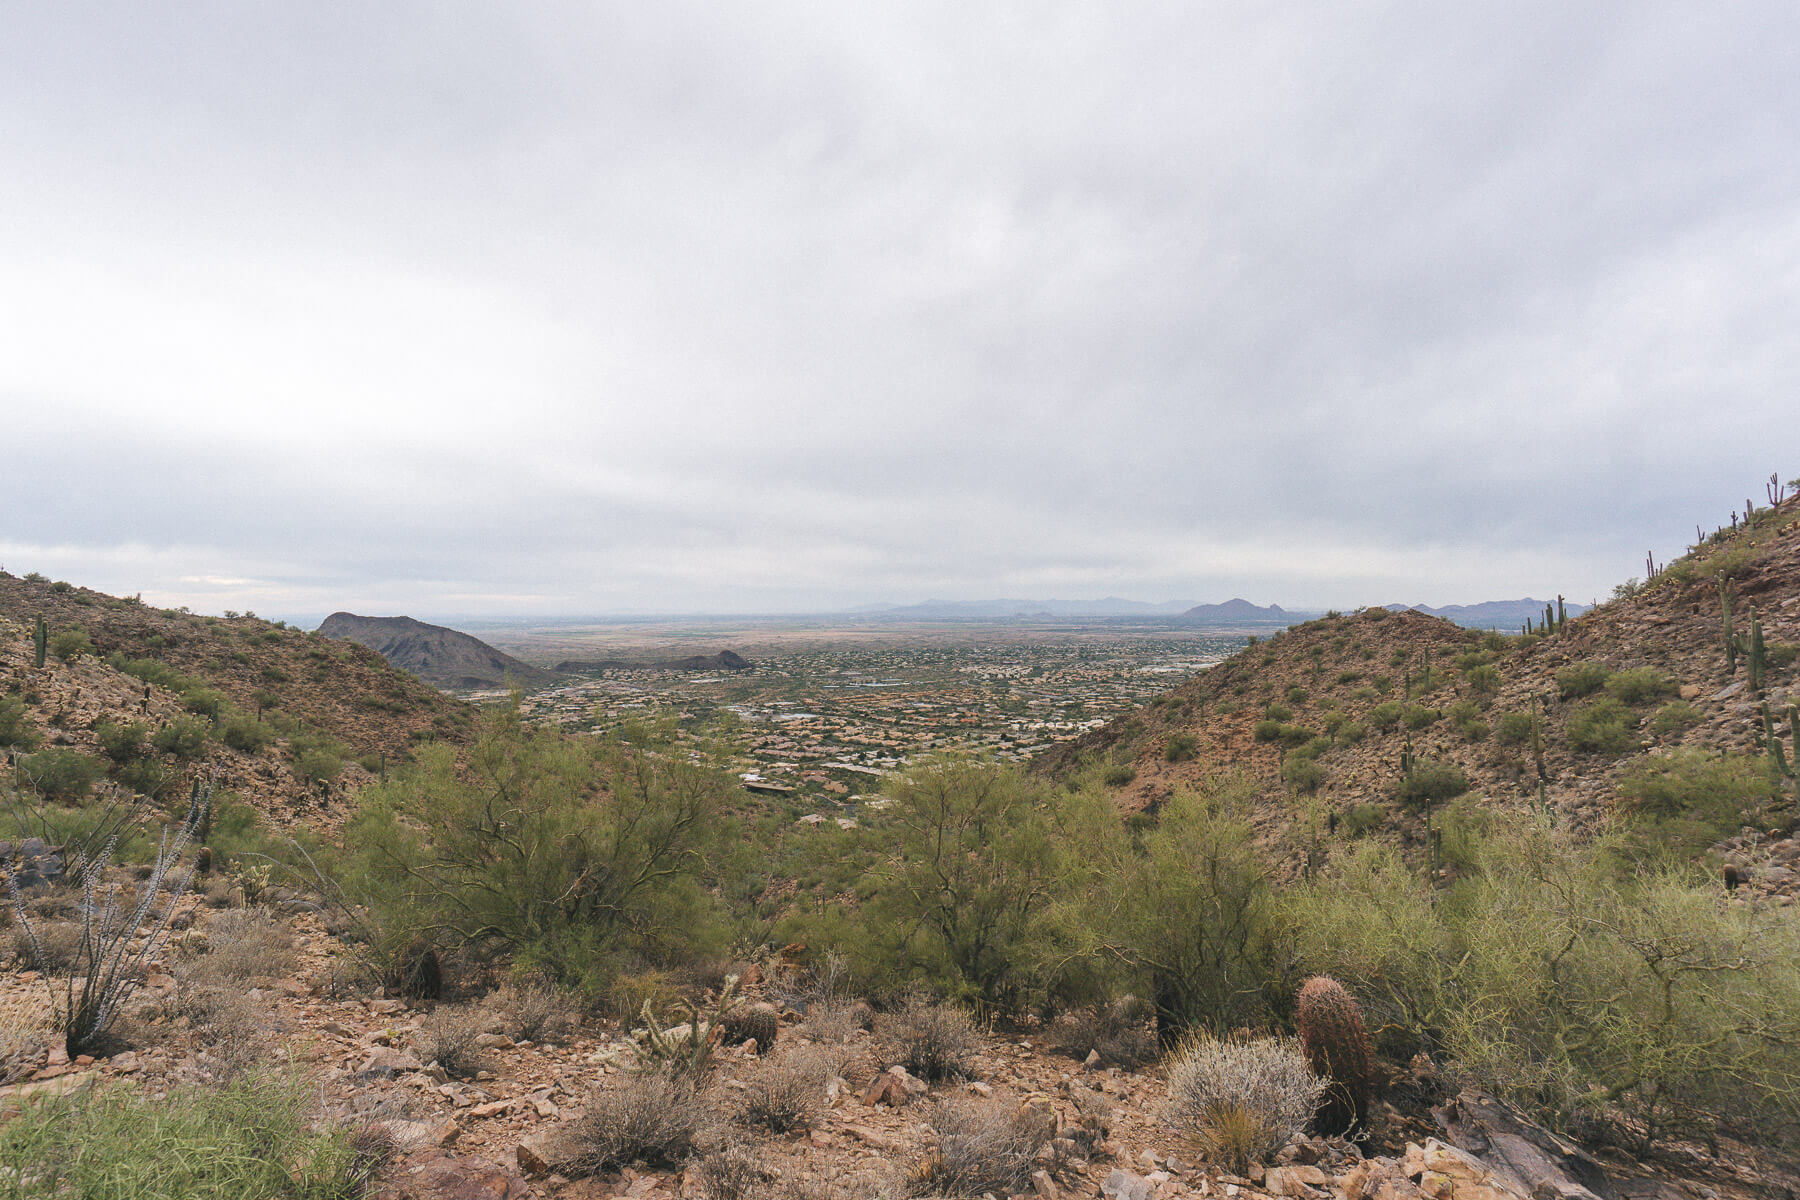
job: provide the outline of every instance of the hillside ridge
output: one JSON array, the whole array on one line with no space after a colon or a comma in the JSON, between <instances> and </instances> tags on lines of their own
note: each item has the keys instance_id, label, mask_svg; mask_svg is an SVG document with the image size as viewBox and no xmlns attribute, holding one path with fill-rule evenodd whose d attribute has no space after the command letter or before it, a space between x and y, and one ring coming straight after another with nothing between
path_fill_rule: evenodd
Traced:
<instances>
[{"instance_id":1,"label":"hillside ridge","mask_svg":"<svg viewBox=\"0 0 1800 1200\"><path fill-rule=\"evenodd\" d=\"M329 615L317 630L325 638L349 640L373 650L394 666L439 687L449 689L473 689L505 686L540 687L554 682L557 674L515 658L466 633L405 616L375 617L340 611Z\"/></svg>"}]
</instances>

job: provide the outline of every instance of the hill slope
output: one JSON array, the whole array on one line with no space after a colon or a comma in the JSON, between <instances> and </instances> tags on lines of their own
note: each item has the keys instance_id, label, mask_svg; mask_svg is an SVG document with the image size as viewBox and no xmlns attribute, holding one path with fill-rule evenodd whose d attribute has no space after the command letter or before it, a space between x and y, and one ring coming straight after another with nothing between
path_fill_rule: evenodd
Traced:
<instances>
[{"instance_id":1,"label":"hill slope","mask_svg":"<svg viewBox=\"0 0 1800 1200\"><path fill-rule=\"evenodd\" d=\"M1550 636L1510 637L1470 630L1419 612L1378 609L1315 620L1275 634L1153 702L1039 758L1035 769L1059 775L1095 760L1109 765L1121 809L1153 812L1178 789L1220 770L1245 771L1258 784L1258 824L1274 845L1285 842L1285 866L1296 871L1304 860L1296 830L1309 803L1408 843L1424 843L1427 812L1400 802L1404 763L1425 760L1461 774L1469 796L1487 805L1548 805L1585 830L1599 830L1620 810L1619 780L1671 761L1670 753L1683 748L1762 759L1764 700L1776 735L1791 747L1794 733L1783 719L1790 699L1800 702L1800 500L1761 513L1755 530L1717 535L1631 596L1601 605ZM1747 653L1727 670L1721 585L1734 590L1734 629L1745 635L1754 606L1769 653L1760 695L1751 685ZM1794 878L1779 861L1758 867L1774 891L1792 891ZM1788 849L1765 840L1756 855L1780 860ZM1731 853L1757 842L1751 833L1723 848Z\"/></svg>"},{"instance_id":2,"label":"hill slope","mask_svg":"<svg viewBox=\"0 0 1800 1200\"><path fill-rule=\"evenodd\" d=\"M348 640L372 649L393 665L439 687L461 689L507 686L539 687L555 681L556 674L512 657L466 633L404 617L372 617L340 612L329 615L317 630L322 637Z\"/></svg>"}]
</instances>

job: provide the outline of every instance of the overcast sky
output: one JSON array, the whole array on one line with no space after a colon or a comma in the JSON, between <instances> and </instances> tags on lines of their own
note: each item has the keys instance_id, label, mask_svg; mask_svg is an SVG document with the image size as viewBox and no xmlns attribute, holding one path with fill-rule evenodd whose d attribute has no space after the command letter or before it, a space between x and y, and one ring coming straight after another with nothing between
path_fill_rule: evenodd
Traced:
<instances>
[{"instance_id":1,"label":"overcast sky","mask_svg":"<svg viewBox=\"0 0 1800 1200\"><path fill-rule=\"evenodd\" d=\"M1015 597L1277 602L1289 607L1599 595L1782 479L1800 472L1800 25L1788 4L696 4L216 3L88 5L63 1L0 6L0 564L208 612L478 614L817 611L876 601Z\"/></svg>"}]
</instances>

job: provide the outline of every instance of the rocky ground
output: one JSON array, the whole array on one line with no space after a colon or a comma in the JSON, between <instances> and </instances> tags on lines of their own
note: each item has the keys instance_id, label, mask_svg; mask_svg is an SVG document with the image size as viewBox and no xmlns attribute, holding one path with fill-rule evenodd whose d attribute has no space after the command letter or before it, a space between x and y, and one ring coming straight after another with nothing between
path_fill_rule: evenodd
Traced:
<instances>
[{"instance_id":1,"label":"rocky ground","mask_svg":"<svg viewBox=\"0 0 1800 1200\"><path fill-rule=\"evenodd\" d=\"M750 1001L770 1001L780 1021L773 1046L719 1045L705 1086L687 1102L705 1109L700 1150L687 1163L625 1164L587 1175L570 1164L587 1112L638 1083L647 1052L627 1027L515 987L462 1000L414 1001L381 995L309 901L246 909L231 884L214 879L184 902L169 944L151 958L108 1057L70 1060L54 1049L42 975L29 969L0 976L0 1079L0 1118L27 1098L114 1084L161 1094L181 1084L217 1082L256 1064L286 1062L315 1088L323 1121L378 1128L400 1149L379 1193L393 1200L665 1195L740 1200L751 1194L816 1199L913 1193L939 1150L934 1118L944 1103L959 1103L1008 1130L1035 1129L1036 1154L1017 1192L1042 1200L1089 1196L1129 1200L1305 1198L1309 1200L1472 1200L1533 1195L1533 1183L1451 1145L1447 1084L1423 1058L1393 1074L1368 1136L1360 1141L1302 1139L1242 1178L1200 1158L1190 1138L1165 1118L1166 1085L1156 1066L1116 1067L1061 1027L998 1029L973 1044L961 1077L930 1084L906 1069L856 1006L797 999L804 976L778 960L745 966ZM1655 1164L1609 1161L1608 1199L1698 1200L1776 1194L1794 1181L1757 1174L1750 1154L1709 1156L1696 1148ZM800 1082L795 1127L775 1134L744 1116L777 1078ZM71 896L46 888L27 899L35 928L53 940L71 921ZM721 1153L749 1163L754 1187L733 1196L718 1170ZM8 931L12 954L20 953L17 926Z\"/></svg>"}]
</instances>

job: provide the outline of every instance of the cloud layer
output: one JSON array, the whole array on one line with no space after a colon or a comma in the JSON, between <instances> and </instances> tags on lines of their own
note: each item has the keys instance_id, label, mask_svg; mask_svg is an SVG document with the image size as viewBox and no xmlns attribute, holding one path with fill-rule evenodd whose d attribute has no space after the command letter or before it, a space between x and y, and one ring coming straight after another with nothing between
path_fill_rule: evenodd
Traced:
<instances>
[{"instance_id":1,"label":"cloud layer","mask_svg":"<svg viewBox=\"0 0 1800 1200\"><path fill-rule=\"evenodd\" d=\"M1754 495L1794 438L1800 304L1800 59L1789 13L1765 6L1117 5L248 5L220 3L151 14L136 6L35 5L12 13L0 53L0 407L8 488L0 563L195 607L476 614L814 610L882 600L1011 595L1273 600L1287 605L1465 601L1561 591L1586 601Z\"/></svg>"}]
</instances>

